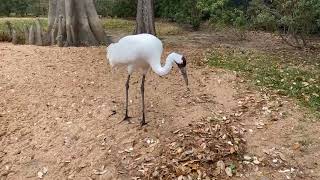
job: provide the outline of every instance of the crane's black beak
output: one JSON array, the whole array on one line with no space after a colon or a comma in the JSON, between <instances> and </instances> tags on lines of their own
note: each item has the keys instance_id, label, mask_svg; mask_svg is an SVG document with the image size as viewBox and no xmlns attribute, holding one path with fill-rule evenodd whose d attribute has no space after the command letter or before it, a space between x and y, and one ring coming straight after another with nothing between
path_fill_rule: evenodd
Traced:
<instances>
[{"instance_id":1,"label":"crane's black beak","mask_svg":"<svg viewBox=\"0 0 320 180\"><path fill-rule=\"evenodd\" d=\"M186 68L187 63L185 58L186 57L182 56L182 61L184 61L180 64L177 64L182 74L186 84L188 87L188 78Z\"/></svg>"},{"instance_id":2,"label":"crane's black beak","mask_svg":"<svg viewBox=\"0 0 320 180\"><path fill-rule=\"evenodd\" d=\"M186 67L179 67L185 82L188 87L188 77L186 69Z\"/></svg>"}]
</instances>

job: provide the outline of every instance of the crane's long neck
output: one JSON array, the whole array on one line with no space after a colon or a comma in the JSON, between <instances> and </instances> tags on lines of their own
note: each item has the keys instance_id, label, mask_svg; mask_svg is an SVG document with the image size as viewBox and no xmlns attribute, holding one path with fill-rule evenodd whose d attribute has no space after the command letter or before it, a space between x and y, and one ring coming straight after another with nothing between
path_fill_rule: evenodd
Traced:
<instances>
[{"instance_id":1,"label":"crane's long neck","mask_svg":"<svg viewBox=\"0 0 320 180\"><path fill-rule=\"evenodd\" d=\"M156 61L153 61L156 63L151 64L151 67L154 72L160 76L163 76L168 74L172 68L174 61L174 60L171 56L170 54L166 59L165 65L162 68L160 60Z\"/></svg>"}]
</instances>

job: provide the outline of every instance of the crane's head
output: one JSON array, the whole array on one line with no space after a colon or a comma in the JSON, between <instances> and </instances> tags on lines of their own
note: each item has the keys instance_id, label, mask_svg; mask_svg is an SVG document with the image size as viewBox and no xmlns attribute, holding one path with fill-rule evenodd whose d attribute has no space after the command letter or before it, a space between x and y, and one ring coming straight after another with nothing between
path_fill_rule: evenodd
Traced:
<instances>
[{"instance_id":1,"label":"crane's head","mask_svg":"<svg viewBox=\"0 0 320 180\"><path fill-rule=\"evenodd\" d=\"M180 55L175 53L175 54L174 58L173 58L175 62L179 68L182 74L186 84L188 87L188 79L186 67L187 64L186 59L183 55Z\"/></svg>"}]
</instances>

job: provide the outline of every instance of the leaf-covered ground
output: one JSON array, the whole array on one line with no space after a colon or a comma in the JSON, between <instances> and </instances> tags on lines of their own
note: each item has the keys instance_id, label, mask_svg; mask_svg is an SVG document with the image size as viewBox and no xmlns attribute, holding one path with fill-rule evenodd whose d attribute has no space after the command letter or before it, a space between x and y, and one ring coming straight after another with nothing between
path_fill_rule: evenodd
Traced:
<instances>
[{"instance_id":1,"label":"leaf-covered ground","mask_svg":"<svg viewBox=\"0 0 320 180\"><path fill-rule=\"evenodd\" d=\"M251 37L246 41L239 41L225 33L190 33L179 36L162 36L165 43L165 55L173 51L183 53L187 57L190 82L190 92L186 89L181 76L175 67L170 75L161 78L150 72L147 77L146 88L147 118L148 126L139 128L140 109L139 74L135 74L131 82L130 93L130 112L133 124L121 123L123 116L126 73L123 69L111 70L106 61L104 48L70 48L23 46L16 46L5 43L0 44L0 172L0 179L162 179L276 179L319 179L320 139L320 122L306 109L297 105L297 101L268 90L261 91L254 87L248 78L240 73L207 66L206 57L216 47L241 50L256 49L268 52L284 46L277 39L267 34L255 34L256 38Z\"/></svg>"}]
</instances>

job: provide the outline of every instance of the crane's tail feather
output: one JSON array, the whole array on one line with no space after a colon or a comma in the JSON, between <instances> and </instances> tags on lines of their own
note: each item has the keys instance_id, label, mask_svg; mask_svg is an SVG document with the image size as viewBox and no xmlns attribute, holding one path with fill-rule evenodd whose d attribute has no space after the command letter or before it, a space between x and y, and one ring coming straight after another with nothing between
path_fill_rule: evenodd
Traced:
<instances>
[{"instance_id":1,"label":"crane's tail feather","mask_svg":"<svg viewBox=\"0 0 320 180\"><path fill-rule=\"evenodd\" d=\"M113 51L114 44L112 43L107 47L106 52L107 50L107 58L109 62L109 63L113 68L114 65L112 59L113 59L113 55L111 54L115 53Z\"/></svg>"}]
</instances>

